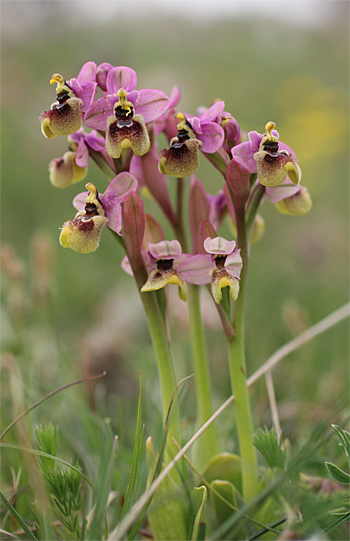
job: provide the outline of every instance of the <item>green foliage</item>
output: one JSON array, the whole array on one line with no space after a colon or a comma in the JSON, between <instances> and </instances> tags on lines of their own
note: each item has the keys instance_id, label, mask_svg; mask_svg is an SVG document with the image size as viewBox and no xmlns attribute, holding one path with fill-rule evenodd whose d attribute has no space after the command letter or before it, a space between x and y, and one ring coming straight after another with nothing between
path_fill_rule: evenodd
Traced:
<instances>
[{"instance_id":1,"label":"green foliage","mask_svg":"<svg viewBox=\"0 0 350 541\"><path fill-rule=\"evenodd\" d=\"M240 492L242 491L241 462L241 458L239 456L225 452L214 456L206 466L202 473L203 476L209 484L216 479L228 481Z\"/></svg>"},{"instance_id":2,"label":"green foliage","mask_svg":"<svg viewBox=\"0 0 350 541\"><path fill-rule=\"evenodd\" d=\"M95 497L95 508L91 525L87 538L91 540L101 539L105 530L106 510L113 472L117 443L117 438L113 438L109 424L109 419L105 424L103 437L104 441L103 450L101 456L96 482Z\"/></svg>"},{"instance_id":3,"label":"green foliage","mask_svg":"<svg viewBox=\"0 0 350 541\"><path fill-rule=\"evenodd\" d=\"M201 535L200 525L205 524L204 519L204 514L205 506L207 499L207 489L204 485L200 487L196 487L194 488L192 501L194 508L198 508L194 522L191 537L191 541L198 541L202 538ZM197 501L199 505L196 505ZM200 491L202 494L200 495Z\"/></svg>"},{"instance_id":4,"label":"green foliage","mask_svg":"<svg viewBox=\"0 0 350 541\"><path fill-rule=\"evenodd\" d=\"M148 510L148 518L155 540L166 540L171 541L175 539L183 540L187 538L187 527L185 517L185 510L181 494L181 489L169 475L160 485L153 497ZM159 458L154 451L151 439L149 437L146 444L148 469L149 469L148 486L154 480Z\"/></svg>"},{"instance_id":5,"label":"green foliage","mask_svg":"<svg viewBox=\"0 0 350 541\"><path fill-rule=\"evenodd\" d=\"M326 462L325 464L332 478L336 481L343 484L350 484L350 474L348 474L332 463ZM343 448L349 465L350 467L350 433L342 429L336 425L331 425L335 429L340 440L340 444Z\"/></svg>"},{"instance_id":6,"label":"green foliage","mask_svg":"<svg viewBox=\"0 0 350 541\"><path fill-rule=\"evenodd\" d=\"M46 470L45 478L50 496L52 497L52 508L54 513L64 527L68 536L68 539L72 538L77 540L84 539L86 526L86 521L83 513L83 519L81 524L80 521L85 499L85 492L83 488L80 475L74 470L64 470L60 468ZM79 468L78 462L75 467Z\"/></svg>"},{"instance_id":7,"label":"green foliage","mask_svg":"<svg viewBox=\"0 0 350 541\"><path fill-rule=\"evenodd\" d=\"M278 440L274 426L270 431L265 427L265 430L259 429L254 435L253 439L253 443L265 459L268 465L271 469L276 468L281 471L285 470L287 456L286 455L286 450L282 446Z\"/></svg>"},{"instance_id":8,"label":"green foliage","mask_svg":"<svg viewBox=\"0 0 350 541\"><path fill-rule=\"evenodd\" d=\"M59 437L58 426L54 427L50 421L49 425L42 426L42 425L36 426L35 429L36 443L38 450L56 457L58 447ZM41 466L44 472L46 472L50 469L54 467L55 461L44 457L40 457Z\"/></svg>"},{"instance_id":9,"label":"green foliage","mask_svg":"<svg viewBox=\"0 0 350 541\"><path fill-rule=\"evenodd\" d=\"M129 482L126 493L120 519L121 520L130 509L134 502L134 498L135 492L140 459L144 429L144 425L141 429L141 377L140 379L140 388L138 405L136 427L135 441L134 446L130 476Z\"/></svg>"}]
</instances>

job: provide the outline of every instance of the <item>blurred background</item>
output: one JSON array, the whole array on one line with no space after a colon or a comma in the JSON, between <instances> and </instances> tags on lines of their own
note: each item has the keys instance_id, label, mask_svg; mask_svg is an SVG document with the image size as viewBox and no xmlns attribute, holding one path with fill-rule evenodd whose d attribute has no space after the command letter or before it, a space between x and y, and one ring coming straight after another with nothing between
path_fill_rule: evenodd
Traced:
<instances>
[{"instance_id":1,"label":"blurred background","mask_svg":"<svg viewBox=\"0 0 350 541\"><path fill-rule=\"evenodd\" d=\"M282 216L267 199L260 210L266 222L265 236L251 251L247 316L247 352L249 376L280 346L348 301L348 167L349 3L345 1L194 1L160 2L2 1L2 213L2 348L5 353L2 378L3 400L2 430L23 409L56 387L82 376L107 370L109 376L96 384L65 391L34 411L30 422L58 422L75 453L87 462L86 440L92 449L97 443L93 430L99 419L108 416L121 442L133 442L133 430L126 429L129 416L134 427L140 371L143 379L143 411L147 435L161 432L161 418L157 371L146 323L133 280L120 270L121 250L107 230L103 232L99 250L86 256L60 247L58 237L63 222L74 217L72 198L84 188L79 184L60 191L50 185L47 164L67 151L66 138L44 139L37 117L55 100L54 88L48 84L52 74L58 72L68 79L76 77L85 61L131 66L138 74L138 88L158 88L170 95L173 85L180 86L182 97L178 108L194 115L198 106L209 106L215 98L222 99L243 130L263 132L266 121L275 121L282 140L296 151L303 174L302 184L309 188L314 209L304 217ZM344 321L282 361L273 374L283 433L293 440L307 432L309 426L329 413L348 391L348 321ZM213 378L215 407L220 405L230 394L226 348L215 308L203 294L208 349ZM178 378L192 373L186 306L177 300L176 288L168 288L172 309L173 349ZM272 426L265 384L261 380L251 391L257 426ZM181 399L186 438L193 433L196 413L193 382L187 383ZM222 177L201 157L198 176L211 194L222 188ZM223 414L220 427L225 450L237 451L232 422L232 409ZM106 183L100 171L92 164L87 179L104 192ZM171 234L154 202L148 200L145 207L163 224L166 236ZM219 234L230 234L226 223Z\"/></svg>"}]
</instances>

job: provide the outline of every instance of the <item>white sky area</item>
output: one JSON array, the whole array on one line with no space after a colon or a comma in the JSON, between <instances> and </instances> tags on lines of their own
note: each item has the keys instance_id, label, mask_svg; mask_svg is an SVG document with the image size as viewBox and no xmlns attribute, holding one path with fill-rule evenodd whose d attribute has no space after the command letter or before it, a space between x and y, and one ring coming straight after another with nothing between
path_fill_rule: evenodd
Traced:
<instances>
[{"instance_id":1,"label":"white sky area","mask_svg":"<svg viewBox=\"0 0 350 541\"><path fill-rule=\"evenodd\" d=\"M169 17L177 15L200 22L209 22L215 19L240 17L257 18L264 16L272 17L283 22L299 26L314 27L324 26L333 19L332 14L337 11L337 4L348 4L348 0L219 0L116 0L112 1L106 0L93 1L77 0L71 4L87 16L97 19L104 20L118 13L123 14L127 12L135 16L151 17L156 14Z\"/></svg>"},{"instance_id":2,"label":"white sky area","mask_svg":"<svg viewBox=\"0 0 350 541\"><path fill-rule=\"evenodd\" d=\"M236 19L245 18L259 20L259 18L272 18L288 25L309 28L321 28L333 23L339 15L343 18L349 5L349 0L40 0L0 0L2 20L2 29L10 33L20 29L25 33L38 27L45 18L57 7L63 8L70 22L88 19L97 23L102 23L120 15L121 22L133 18L148 20L161 17L171 18L173 16L186 18L195 23L205 25L217 19Z\"/></svg>"}]
</instances>

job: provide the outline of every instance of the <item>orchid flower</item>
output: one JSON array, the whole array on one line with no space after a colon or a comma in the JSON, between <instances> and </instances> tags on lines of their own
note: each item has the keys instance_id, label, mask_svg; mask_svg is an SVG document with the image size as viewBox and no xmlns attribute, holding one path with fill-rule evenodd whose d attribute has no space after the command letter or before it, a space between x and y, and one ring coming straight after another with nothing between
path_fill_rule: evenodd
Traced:
<instances>
[{"instance_id":1,"label":"orchid flower","mask_svg":"<svg viewBox=\"0 0 350 541\"><path fill-rule=\"evenodd\" d=\"M119 235L121 235L122 223L122 210L121 203L123 203L125 196L129 193L137 190L138 183L136 178L131 174L127 172L122 172L115 177L108 186L106 190L103 194L98 194L97 196L103 208L105 216L108 220L108 227L114 231ZM73 205L78 211L82 211L84 208L85 201L88 195L85 191L76 196L73 201Z\"/></svg>"},{"instance_id":2,"label":"orchid flower","mask_svg":"<svg viewBox=\"0 0 350 541\"><path fill-rule=\"evenodd\" d=\"M149 243L148 248L148 252L142 252L142 256L148 273L148 280L141 289L141 292L145 292L158 290L169 284L175 284L179 286L179 296L185 303L187 299L187 285L181 273L177 272L177 267L186 259L190 257L189 254L182 254L182 249L180 244L177 240L169 241L165 240L155 244ZM131 268L127 257L123 258L122 267L128 274L132 275Z\"/></svg>"},{"instance_id":3,"label":"orchid flower","mask_svg":"<svg viewBox=\"0 0 350 541\"><path fill-rule=\"evenodd\" d=\"M283 143L279 142L279 134L274 130L275 126L275 122L268 122L265 127L265 134L262 135L256 132L248 132L249 141L237 145L232 148L232 156L242 163L248 169L249 173L258 173L258 181L265 186L277 186L283 182L287 177L295 184L299 184L301 177L301 171L297 163L296 155L292 149Z\"/></svg>"},{"instance_id":4,"label":"orchid flower","mask_svg":"<svg viewBox=\"0 0 350 541\"><path fill-rule=\"evenodd\" d=\"M52 105L50 111L43 111L40 118L42 131L45 137L54 138L58 135L69 135L79 130L81 123L81 116L90 105L93 100L96 90L97 83L95 82L96 74L96 64L93 62L87 62L82 68L77 78L67 81L59 74L54 74L50 80L50 84L57 83L56 94L56 101Z\"/></svg>"},{"instance_id":5,"label":"orchid flower","mask_svg":"<svg viewBox=\"0 0 350 541\"><path fill-rule=\"evenodd\" d=\"M191 175L195 173L199 167L198 154L198 148L202 145L201 141L197 139L191 124L182 113L176 113L175 118L179 119L180 121L177 127L178 133L170 142L170 148L161 150L159 154L159 169L161 173L179 178L183 178Z\"/></svg>"},{"instance_id":6,"label":"orchid flower","mask_svg":"<svg viewBox=\"0 0 350 541\"><path fill-rule=\"evenodd\" d=\"M123 148L132 148L135 155L142 155L149 151L150 145L148 133L145 124L158 118L168 108L169 98L164 92L153 89L136 90L137 76L134 70L124 66L109 69L106 79L106 95L99 99L89 107L85 114L84 121L87 126L99 130L106 130L106 149L109 155L114 158L119 158Z\"/></svg>"},{"instance_id":7,"label":"orchid flower","mask_svg":"<svg viewBox=\"0 0 350 541\"><path fill-rule=\"evenodd\" d=\"M91 182L85 185L89 192L85 200L84 210L80 210L76 215L74 219L66 221L62 226L59 240L62 246L81 253L89 253L93 252L98 248L101 231L108 221L102 204L99 198L96 188Z\"/></svg>"},{"instance_id":8,"label":"orchid flower","mask_svg":"<svg viewBox=\"0 0 350 541\"><path fill-rule=\"evenodd\" d=\"M222 299L222 293L221 289L226 286L230 287L230 295L232 302L237 299L239 291L239 280L242 267L242 259L240 255L240 250L236 250L236 245L235 241L229 241L221 237L212 238L207 237L204 242L204 248L207 254L197 254L187 259L178 266L178 271L188 283L202 285L211 284L211 289L214 300L218 305Z\"/></svg>"}]
</instances>

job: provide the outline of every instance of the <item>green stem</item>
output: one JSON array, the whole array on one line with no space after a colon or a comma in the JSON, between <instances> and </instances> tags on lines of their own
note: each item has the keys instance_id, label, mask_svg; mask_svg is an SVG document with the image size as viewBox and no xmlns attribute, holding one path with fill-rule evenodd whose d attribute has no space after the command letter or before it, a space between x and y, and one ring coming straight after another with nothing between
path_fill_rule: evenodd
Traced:
<instances>
[{"instance_id":1,"label":"green stem","mask_svg":"<svg viewBox=\"0 0 350 541\"><path fill-rule=\"evenodd\" d=\"M254 224L255 217L256 215L262 199L265 193L265 188L263 185L259 184L254 190L252 194L247 207L246 216L246 220L247 238L249 238L251 230Z\"/></svg>"},{"instance_id":2,"label":"green stem","mask_svg":"<svg viewBox=\"0 0 350 541\"><path fill-rule=\"evenodd\" d=\"M109 181L113 180L113 179L116 175L116 173L110 165L105 159L102 154L102 153L94 150L90 147L88 147L89 153L89 154L98 166L103 172Z\"/></svg>"},{"instance_id":3,"label":"green stem","mask_svg":"<svg viewBox=\"0 0 350 541\"><path fill-rule=\"evenodd\" d=\"M172 396L177 384L174 365L166 330L165 323L161 313L155 292L140 293L140 289L148 278L141 273L134 274L134 275L142 303L144 308L151 337L156 357L160 382L162 398L163 421L165 422ZM174 446L172 438L176 439L180 437L180 424L179 405L177 395L173 403L170 419L170 423L168 435L167 456L168 463L176 454L176 447Z\"/></svg>"},{"instance_id":4,"label":"green stem","mask_svg":"<svg viewBox=\"0 0 350 541\"><path fill-rule=\"evenodd\" d=\"M248 272L248 246L245 219L245 213L244 208L236 211L237 228L238 236L238 245L241 250L241 254L243 262L243 266L240 284L240 292L236 302L233 323L234 329L236 336L228 341L229 362L232 391L235 398L235 406L237 427L242 463L242 473L243 495L244 500L248 502L256 496L258 479L256 450L252 442L254 430L248 389L246 381L247 377L246 371L245 348L245 310L246 288Z\"/></svg>"},{"instance_id":5,"label":"green stem","mask_svg":"<svg viewBox=\"0 0 350 541\"><path fill-rule=\"evenodd\" d=\"M209 365L206 347L204 330L201 313L200 298L200 287L195 285L190 285L188 302L189 310L190 330L192 351L194 363L195 382L198 412L198 420L201 427L213 414ZM212 423L202 435L201 448L201 456L197 458L203 462L198 466L203 467L215 455L221 452L216 426Z\"/></svg>"},{"instance_id":6,"label":"green stem","mask_svg":"<svg viewBox=\"0 0 350 541\"><path fill-rule=\"evenodd\" d=\"M204 328L202 318L200 302L200 290L199 286L193 285L189 285L189 291L188 302L191 345L194 364L195 382L199 425L203 425L213 414L209 364L206 347ZM202 468L215 455L220 453L220 447L216 427L212 425L204 433L200 451L198 459ZM184 179L178 177L177 182L176 207L178 222L176 227L174 227L177 237L181 244L184 252L188 250L183 221L183 205Z\"/></svg>"}]
</instances>

